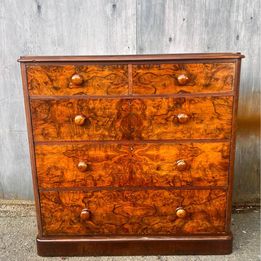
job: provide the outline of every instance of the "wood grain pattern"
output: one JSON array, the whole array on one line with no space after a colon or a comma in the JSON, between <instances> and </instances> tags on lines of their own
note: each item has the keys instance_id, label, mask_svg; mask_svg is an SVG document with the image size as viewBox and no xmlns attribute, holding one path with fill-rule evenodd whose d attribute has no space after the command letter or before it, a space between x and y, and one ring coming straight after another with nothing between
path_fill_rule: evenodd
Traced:
<instances>
[{"instance_id":1,"label":"wood grain pattern","mask_svg":"<svg viewBox=\"0 0 261 261\"><path fill-rule=\"evenodd\" d=\"M76 99L64 99L60 100L31 100L31 107L34 138L36 141L63 140L115 140L128 139L130 130L129 129L128 116L130 113L130 108L128 100L110 99L74 100ZM84 126L79 126L74 123L74 119L76 115L84 115L86 118Z\"/></svg>"},{"instance_id":2,"label":"wood grain pattern","mask_svg":"<svg viewBox=\"0 0 261 261\"><path fill-rule=\"evenodd\" d=\"M102 99L80 100L67 99L57 100L32 100L31 105L33 124L34 137L36 141L61 140L138 140L181 139L229 138L231 133L232 97L203 97L199 98L164 98L142 99ZM73 118L79 114L84 115L87 119L85 126L78 126L73 123ZM181 124L174 121L179 113L186 113L190 118L188 122Z\"/></svg>"},{"instance_id":3,"label":"wood grain pattern","mask_svg":"<svg viewBox=\"0 0 261 261\"><path fill-rule=\"evenodd\" d=\"M200 98L167 98L139 99L132 100L131 107L131 118L130 118L132 129L131 138L137 140L149 140L172 139L183 139L226 138L230 138L231 133L232 117L232 111L233 97L202 97ZM182 114L184 113L190 117L187 123L179 123L176 121L178 114Z\"/></svg>"},{"instance_id":4,"label":"wood grain pattern","mask_svg":"<svg viewBox=\"0 0 261 261\"><path fill-rule=\"evenodd\" d=\"M225 216L226 192L221 190L179 191L152 190L142 191L105 191L85 192L41 192L41 209L44 235L146 235L197 234L219 233L224 232ZM80 221L80 214L83 208L89 209L91 213L91 217L89 221ZM185 208L188 215L184 218L177 218L175 212L176 208L181 206Z\"/></svg>"},{"instance_id":5,"label":"wood grain pattern","mask_svg":"<svg viewBox=\"0 0 261 261\"><path fill-rule=\"evenodd\" d=\"M235 69L235 63L216 63L208 64L204 63L196 64L184 64L151 64L133 65L133 94L163 94L186 93L190 93L205 92L203 93L231 91L233 88ZM177 80L178 76L183 74L187 75L190 81L182 87Z\"/></svg>"},{"instance_id":6,"label":"wood grain pattern","mask_svg":"<svg viewBox=\"0 0 261 261\"><path fill-rule=\"evenodd\" d=\"M229 151L229 143L187 143L183 144L135 144L131 145L111 144L60 145L36 145L36 162L39 188L77 187L99 187L112 186L116 187L125 186L164 186L171 187L194 186L226 186L228 177ZM185 160L190 167L183 171L177 170L176 161L181 159ZM85 172L78 171L77 165L80 161L84 161L89 165L89 169Z\"/></svg>"},{"instance_id":7,"label":"wood grain pattern","mask_svg":"<svg viewBox=\"0 0 261 261\"><path fill-rule=\"evenodd\" d=\"M128 72L127 65L104 65L99 64L95 65L73 65L55 66L53 65L49 66L39 65L28 66L27 74L29 94L32 95L100 95L121 95L128 94ZM78 85L76 84L72 84L71 77L75 74L80 75L83 79L83 83Z\"/></svg>"}]
</instances>

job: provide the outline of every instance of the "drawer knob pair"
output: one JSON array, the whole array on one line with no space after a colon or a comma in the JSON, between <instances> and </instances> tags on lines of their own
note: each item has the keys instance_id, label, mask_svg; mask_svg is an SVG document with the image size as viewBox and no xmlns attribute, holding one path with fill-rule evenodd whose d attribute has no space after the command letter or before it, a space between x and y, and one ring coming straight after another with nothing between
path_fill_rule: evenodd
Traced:
<instances>
[{"instance_id":1,"label":"drawer knob pair","mask_svg":"<svg viewBox=\"0 0 261 261\"><path fill-rule=\"evenodd\" d=\"M84 221L88 221L89 220L91 216L91 212L86 208L82 210L80 216L81 220Z\"/></svg>"},{"instance_id":2,"label":"drawer knob pair","mask_svg":"<svg viewBox=\"0 0 261 261\"><path fill-rule=\"evenodd\" d=\"M82 84L84 80L82 76L78 74L74 74L71 78L71 83L75 84L76 85L81 85Z\"/></svg>"},{"instance_id":3,"label":"drawer knob pair","mask_svg":"<svg viewBox=\"0 0 261 261\"><path fill-rule=\"evenodd\" d=\"M179 75L177 78L177 82L178 80L179 85L187 85L185 84L189 83L190 79L187 75L183 74Z\"/></svg>"},{"instance_id":4,"label":"drawer knob pair","mask_svg":"<svg viewBox=\"0 0 261 261\"><path fill-rule=\"evenodd\" d=\"M185 209L181 207L180 207L176 209L176 215L178 218L182 218L186 217L187 214Z\"/></svg>"}]
</instances>

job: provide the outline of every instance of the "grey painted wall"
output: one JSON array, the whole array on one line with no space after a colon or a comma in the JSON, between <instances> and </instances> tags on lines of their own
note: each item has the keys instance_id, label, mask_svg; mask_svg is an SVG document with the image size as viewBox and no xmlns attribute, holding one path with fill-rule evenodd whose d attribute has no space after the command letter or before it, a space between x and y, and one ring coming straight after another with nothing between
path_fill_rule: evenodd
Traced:
<instances>
[{"instance_id":1,"label":"grey painted wall","mask_svg":"<svg viewBox=\"0 0 261 261\"><path fill-rule=\"evenodd\" d=\"M65 55L159 53L208 52L219 52L240 51L247 56L243 59L239 115L239 126L236 161L236 171L234 195L234 202L239 203L254 201L259 198L260 144L259 140L260 90L260 0L254 0L152 0L58 0L0 0L0 143L0 198L12 198L29 199L33 198L28 146L21 80L19 66L16 60L20 55Z\"/></svg>"}]
</instances>

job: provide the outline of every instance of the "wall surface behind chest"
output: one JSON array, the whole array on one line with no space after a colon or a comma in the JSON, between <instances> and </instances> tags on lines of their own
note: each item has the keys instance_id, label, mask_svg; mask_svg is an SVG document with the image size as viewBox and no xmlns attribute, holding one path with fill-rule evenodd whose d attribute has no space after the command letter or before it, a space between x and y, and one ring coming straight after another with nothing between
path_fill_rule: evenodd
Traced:
<instances>
[{"instance_id":1,"label":"wall surface behind chest","mask_svg":"<svg viewBox=\"0 0 261 261\"><path fill-rule=\"evenodd\" d=\"M234 203L257 202L260 196L259 192L260 176L260 133L259 129L260 109L260 4L260 0L183 0L97 0L93 1L77 0L62 0L58 1L48 0L0 0L0 121L0 198L33 199L28 143L19 65L16 61L20 55L47 55L130 54L202 52L235 52L239 51L247 56L242 63L242 70L238 124L238 132L235 171Z\"/></svg>"}]
</instances>

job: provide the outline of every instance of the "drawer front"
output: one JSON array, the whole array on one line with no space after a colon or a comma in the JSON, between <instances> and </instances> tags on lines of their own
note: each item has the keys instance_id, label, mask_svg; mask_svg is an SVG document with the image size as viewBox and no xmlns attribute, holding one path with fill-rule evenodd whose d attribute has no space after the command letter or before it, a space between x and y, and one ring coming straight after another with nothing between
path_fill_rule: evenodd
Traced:
<instances>
[{"instance_id":1,"label":"drawer front","mask_svg":"<svg viewBox=\"0 0 261 261\"><path fill-rule=\"evenodd\" d=\"M112 99L93 99L89 100L67 99L63 99L61 100L31 100L31 106L32 120L34 139L37 141L42 141L77 140L115 140L128 139L130 130L129 131L128 116L130 113L128 100ZM84 121L76 120L78 116L83 117Z\"/></svg>"},{"instance_id":2,"label":"drawer front","mask_svg":"<svg viewBox=\"0 0 261 261\"><path fill-rule=\"evenodd\" d=\"M225 229L225 222L226 192L219 190L192 190L188 191L184 190L180 191L175 190L171 191L161 190L133 191L104 191L80 192L81 191L67 192L41 192L40 196L43 230L44 235L159 235L182 234L195 234L222 233ZM184 210L177 212L176 208L183 208Z\"/></svg>"},{"instance_id":3,"label":"drawer front","mask_svg":"<svg viewBox=\"0 0 261 261\"><path fill-rule=\"evenodd\" d=\"M232 109L233 97L212 97L190 98L164 98L142 99L137 99L132 101L131 108L132 115L131 119L132 121L131 125L133 129L131 135L133 140L150 140L173 139L195 139L230 138L232 121Z\"/></svg>"},{"instance_id":4,"label":"drawer front","mask_svg":"<svg viewBox=\"0 0 261 261\"><path fill-rule=\"evenodd\" d=\"M230 91L233 89L235 70L235 63L218 63L206 64L202 63L200 64L145 64L133 65L133 94L164 94L187 93L200 93L221 92Z\"/></svg>"},{"instance_id":5,"label":"drawer front","mask_svg":"<svg viewBox=\"0 0 261 261\"><path fill-rule=\"evenodd\" d=\"M40 188L70 187L101 187L110 186L114 187L127 186L164 186L171 187L194 186L226 186L228 177L229 153L229 143L195 143L173 144L135 144L131 145L109 144L61 145L36 145L36 162L38 177L38 183Z\"/></svg>"},{"instance_id":6,"label":"drawer front","mask_svg":"<svg viewBox=\"0 0 261 261\"><path fill-rule=\"evenodd\" d=\"M29 93L31 95L80 95L84 94L89 95L124 95L128 94L128 65L65 65L63 66L27 66L27 77Z\"/></svg>"},{"instance_id":7,"label":"drawer front","mask_svg":"<svg viewBox=\"0 0 261 261\"><path fill-rule=\"evenodd\" d=\"M36 141L83 140L147 140L170 139L195 139L230 138L231 132L232 107L233 97L202 97L200 98L163 98L141 99L102 99L80 100L75 99L53 100L31 100L31 106L34 137ZM85 119L80 126L81 121L76 124L75 120L79 115Z\"/></svg>"}]
</instances>

